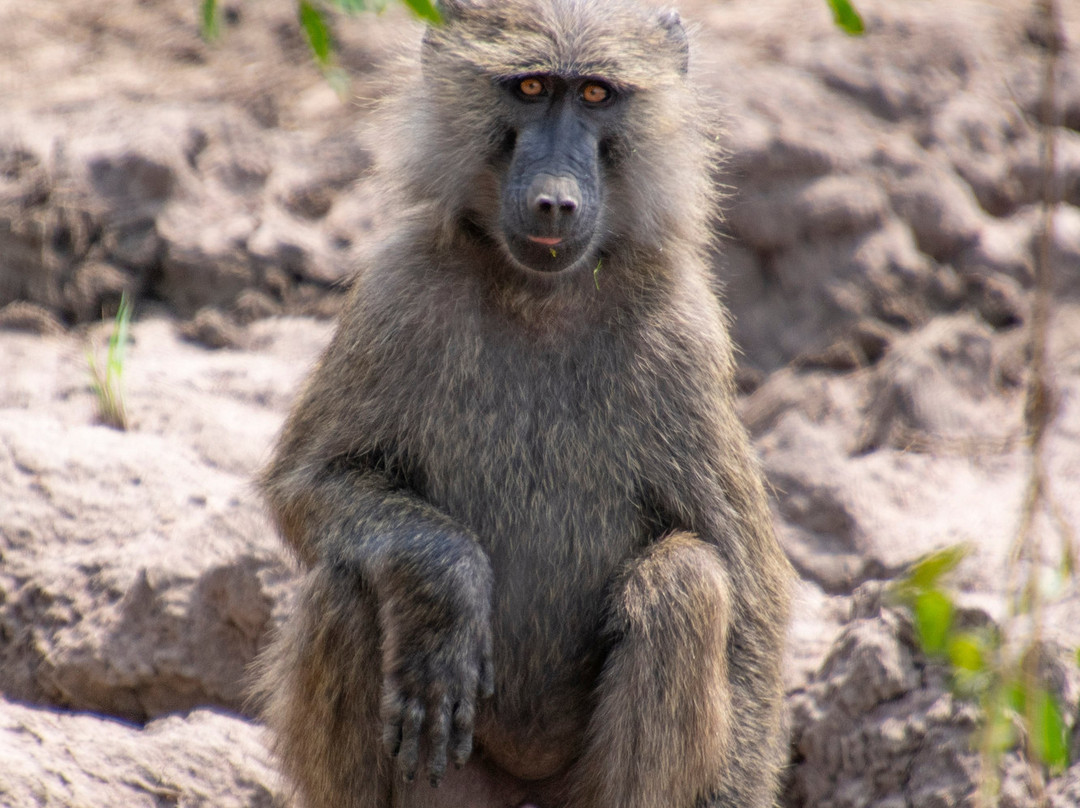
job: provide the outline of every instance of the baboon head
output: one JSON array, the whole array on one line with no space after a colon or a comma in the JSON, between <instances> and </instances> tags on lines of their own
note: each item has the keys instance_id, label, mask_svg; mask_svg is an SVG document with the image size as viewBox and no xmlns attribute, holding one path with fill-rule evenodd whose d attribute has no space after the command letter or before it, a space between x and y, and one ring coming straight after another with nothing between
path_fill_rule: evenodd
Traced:
<instances>
[{"instance_id":1,"label":"baboon head","mask_svg":"<svg viewBox=\"0 0 1080 808\"><path fill-rule=\"evenodd\" d=\"M702 195L695 192L709 183L695 149L681 147L679 133L697 126L686 80L689 41L677 14L631 3L610 4L591 0L454 0L440 3L445 23L427 30L422 51L422 86L405 123L405 166L394 167L405 183L408 204L429 203L446 228L488 242L522 272L555 275L596 263L614 239L660 242L653 232ZM689 156L692 168L679 164Z\"/></svg>"}]
</instances>

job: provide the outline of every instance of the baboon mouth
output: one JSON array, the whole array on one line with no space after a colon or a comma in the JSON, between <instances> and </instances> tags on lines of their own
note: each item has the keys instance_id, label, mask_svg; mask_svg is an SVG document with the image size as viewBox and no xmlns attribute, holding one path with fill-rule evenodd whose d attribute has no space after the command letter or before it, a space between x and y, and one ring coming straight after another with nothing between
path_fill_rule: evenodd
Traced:
<instances>
[{"instance_id":1,"label":"baboon mouth","mask_svg":"<svg viewBox=\"0 0 1080 808\"><path fill-rule=\"evenodd\" d=\"M563 239L559 237L543 237L530 235L526 237L531 241L538 244L551 247L556 246L562 243Z\"/></svg>"},{"instance_id":2,"label":"baboon mouth","mask_svg":"<svg viewBox=\"0 0 1080 808\"><path fill-rule=\"evenodd\" d=\"M588 240L550 236L523 235L507 239L507 244L510 253L516 261L531 270L544 273L558 273L575 265L581 258L587 248Z\"/></svg>"}]
</instances>

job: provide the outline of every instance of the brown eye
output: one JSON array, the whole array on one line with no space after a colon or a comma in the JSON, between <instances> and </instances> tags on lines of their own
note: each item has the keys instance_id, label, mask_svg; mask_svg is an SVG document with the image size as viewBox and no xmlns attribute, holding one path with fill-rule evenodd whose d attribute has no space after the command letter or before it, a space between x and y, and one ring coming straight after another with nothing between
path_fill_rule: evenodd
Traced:
<instances>
[{"instance_id":1,"label":"brown eye","mask_svg":"<svg viewBox=\"0 0 1080 808\"><path fill-rule=\"evenodd\" d=\"M519 83L518 87L521 93L527 96L538 96L544 92L544 84L537 77L530 77L524 79Z\"/></svg>"},{"instance_id":2,"label":"brown eye","mask_svg":"<svg viewBox=\"0 0 1080 808\"><path fill-rule=\"evenodd\" d=\"M611 93L608 87L598 83L589 83L584 86L581 93L583 100L592 104L599 104L609 99Z\"/></svg>"}]
</instances>

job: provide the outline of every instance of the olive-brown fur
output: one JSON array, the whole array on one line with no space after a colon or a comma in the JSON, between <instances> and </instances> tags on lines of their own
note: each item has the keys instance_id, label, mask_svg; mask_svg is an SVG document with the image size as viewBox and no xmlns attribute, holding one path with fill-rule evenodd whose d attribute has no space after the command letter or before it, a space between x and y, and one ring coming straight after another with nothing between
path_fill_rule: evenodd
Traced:
<instances>
[{"instance_id":1,"label":"olive-brown fur","mask_svg":"<svg viewBox=\"0 0 1080 808\"><path fill-rule=\"evenodd\" d=\"M676 16L633 3L574 0L459 0L443 5L448 21L425 36L422 72L386 108L383 139L393 145L381 163L393 228L360 272L336 333L286 423L261 485L281 534L308 570L296 610L262 661L258 687L285 772L307 808L387 808L398 805L568 808L771 807L783 752L780 668L791 570L775 539L759 467L735 413L732 352L724 311L710 288L706 257L715 205L709 177L715 151L685 67L685 40ZM496 79L528 73L598 76L618 87L627 106L619 130L604 142L602 229L587 263L555 273L534 273L510 260L497 235L504 131L500 127Z\"/></svg>"}]
</instances>

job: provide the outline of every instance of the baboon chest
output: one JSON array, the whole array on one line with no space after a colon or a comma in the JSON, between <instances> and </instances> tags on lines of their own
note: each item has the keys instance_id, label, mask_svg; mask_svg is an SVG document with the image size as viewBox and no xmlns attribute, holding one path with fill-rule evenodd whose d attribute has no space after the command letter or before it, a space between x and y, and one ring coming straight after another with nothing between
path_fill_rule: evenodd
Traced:
<instances>
[{"instance_id":1,"label":"baboon chest","mask_svg":"<svg viewBox=\"0 0 1080 808\"><path fill-rule=\"evenodd\" d=\"M632 407L617 376L618 360L604 338L589 345L548 348L503 342L445 342L443 363L426 373L426 383L417 383L414 405L426 413L421 430L412 429L406 451L419 462L424 497L474 531L491 561L494 573L493 611L497 688L492 705L500 725L513 725L538 738L580 733L585 716L573 714L589 701L588 693L605 655L598 638L606 593L625 560L649 539L639 500L636 451L625 436L632 433Z\"/></svg>"}]
</instances>

